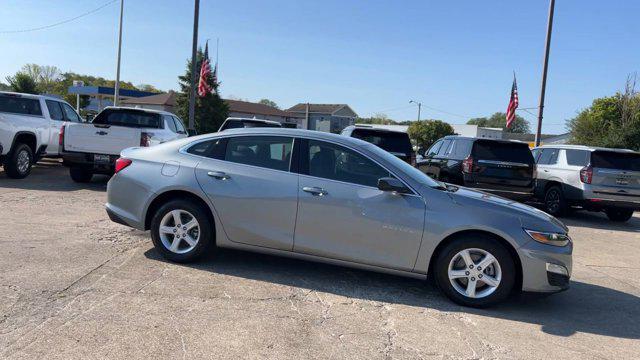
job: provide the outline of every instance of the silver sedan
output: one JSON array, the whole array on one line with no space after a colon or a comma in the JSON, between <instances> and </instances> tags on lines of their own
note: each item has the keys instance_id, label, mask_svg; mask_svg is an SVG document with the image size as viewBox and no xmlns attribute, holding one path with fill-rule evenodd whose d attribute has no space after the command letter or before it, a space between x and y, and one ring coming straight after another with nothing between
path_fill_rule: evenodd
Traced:
<instances>
[{"instance_id":1,"label":"silver sedan","mask_svg":"<svg viewBox=\"0 0 640 360\"><path fill-rule=\"evenodd\" d=\"M123 151L116 165L116 174L109 180L107 211L113 221L141 230L149 230L157 251L170 261L189 262L218 247L239 249L317 261L425 279L430 275L442 292L458 304L481 307L497 303L516 291L555 292L568 288L572 262L572 243L565 226L550 215L531 207L485 193L434 181L416 169L374 145L352 138L312 131L274 128L232 130L179 140L148 148L134 148Z\"/></svg>"}]
</instances>

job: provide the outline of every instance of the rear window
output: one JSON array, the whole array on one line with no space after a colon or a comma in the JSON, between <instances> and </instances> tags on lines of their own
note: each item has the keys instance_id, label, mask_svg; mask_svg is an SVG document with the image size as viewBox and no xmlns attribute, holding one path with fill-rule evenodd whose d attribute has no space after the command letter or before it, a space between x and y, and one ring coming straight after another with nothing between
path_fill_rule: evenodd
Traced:
<instances>
[{"instance_id":1,"label":"rear window","mask_svg":"<svg viewBox=\"0 0 640 360\"><path fill-rule=\"evenodd\" d=\"M158 114L132 110L119 110L115 111L111 110L105 110L96 116L96 118L91 122L94 124L100 124L118 126L142 128L161 128L160 115Z\"/></svg>"},{"instance_id":2,"label":"rear window","mask_svg":"<svg viewBox=\"0 0 640 360\"><path fill-rule=\"evenodd\" d=\"M533 164L534 162L532 154L527 144L512 143L506 142L481 140L475 142L473 149L473 155L476 159L513 162L518 163Z\"/></svg>"},{"instance_id":3,"label":"rear window","mask_svg":"<svg viewBox=\"0 0 640 360\"><path fill-rule=\"evenodd\" d=\"M278 124L270 123L265 122L253 121L245 121L244 123L244 127L247 128L267 127L269 128L282 127Z\"/></svg>"},{"instance_id":4,"label":"rear window","mask_svg":"<svg viewBox=\"0 0 640 360\"><path fill-rule=\"evenodd\" d=\"M598 168L602 168L622 170L633 171L640 171L640 154L634 153L625 153L609 151L594 151L591 155L591 166Z\"/></svg>"},{"instance_id":5,"label":"rear window","mask_svg":"<svg viewBox=\"0 0 640 360\"><path fill-rule=\"evenodd\" d=\"M355 129L352 133L352 137L371 143L389 152L404 153L410 153L412 149L409 137L406 133L387 131L380 131L364 129Z\"/></svg>"},{"instance_id":6,"label":"rear window","mask_svg":"<svg viewBox=\"0 0 640 360\"><path fill-rule=\"evenodd\" d=\"M9 95L0 95L0 112L4 112L11 113L27 115L35 115L42 116L42 111L40 105L39 100L35 99Z\"/></svg>"},{"instance_id":7,"label":"rear window","mask_svg":"<svg viewBox=\"0 0 640 360\"><path fill-rule=\"evenodd\" d=\"M277 127L281 127L281 124L269 123L260 121L242 120L227 120L223 125L220 130L220 131L228 129L241 128L250 128L267 127L272 128Z\"/></svg>"}]
</instances>

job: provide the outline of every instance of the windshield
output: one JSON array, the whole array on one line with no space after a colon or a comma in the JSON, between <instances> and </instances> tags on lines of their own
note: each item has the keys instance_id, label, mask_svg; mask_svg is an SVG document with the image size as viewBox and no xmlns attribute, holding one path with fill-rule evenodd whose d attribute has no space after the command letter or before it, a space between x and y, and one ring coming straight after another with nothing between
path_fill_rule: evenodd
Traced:
<instances>
[{"instance_id":1,"label":"windshield","mask_svg":"<svg viewBox=\"0 0 640 360\"><path fill-rule=\"evenodd\" d=\"M610 151L594 151L591 156L591 164L593 167L631 171L640 171L640 154L636 153L626 153Z\"/></svg>"},{"instance_id":2,"label":"windshield","mask_svg":"<svg viewBox=\"0 0 640 360\"><path fill-rule=\"evenodd\" d=\"M430 187L438 188L442 188L444 186L442 184L434 180L416 168L412 166L406 162L386 151L376 146L371 145L366 148L371 151L393 165L398 168L417 181Z\"/></svg>"},{"instance_id":3,"label":"windshield","mask_svg":"<svg viewBox=\"0 0 640 360\"><path fill-rule=\"evenodd\" d=\"M410 141L408 135L404 133L388 131L380 131L364 129L357 129L353 131L351 136L376 145L385 150L390 152L403 153L410 153L412 150Z\"/></svg>"}]
</instances>

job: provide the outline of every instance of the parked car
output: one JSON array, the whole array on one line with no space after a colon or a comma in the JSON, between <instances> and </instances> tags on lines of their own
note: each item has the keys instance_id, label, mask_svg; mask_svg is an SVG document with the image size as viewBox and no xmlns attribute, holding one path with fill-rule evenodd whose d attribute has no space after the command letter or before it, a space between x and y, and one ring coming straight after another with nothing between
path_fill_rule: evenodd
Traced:
<instances>
[{"instance_id":1,"label":"parked car","mask_svg":"<svg viewBox=\"0 0 640 360\"><path fill-rule=\"evenodd\" d=\"M141 230L150 230L154 245L160 254L171 261L189 262L212 250L214 246L274 254L425 279L431 273L441 290L454 301L467 306L488 306L503 300L513 291L555 292L568 287L572 263L572 243L563 224L551 216L535 208L471 189L443 185L396 157L374 145L354 138L321 132L293 129L260 128L256 129L238 129L179 140L149 148L125 149L116 163L116 173L108 182L106 211L113 221Z\"/></svg>"},{"instance_id":2,"label":"parked car","mask_svg":"<svg viewBox=\"0 0 640 360\"><path fill-rule=\"evenodd\" d=\"M188 133L182 121L175 115L168 112L137 108L117 107L107 107L95 117L91 123L84 123L70 124L63 126L60 145L63 150L63 164L69 168L71 178L77 182L89 182L94 174L103 174L112 175L115 169L115 161L122 150L129 147L147 147L186 137Z\"/></svg>"},{"instance_id":3,"label":"parked car","mask_svg":"<svg viewBox=\"0 0 640 360\"><path fill-rule=\"evenodd\" d=\"M228 129L241 128L269 127L282 127L282 124L276 121L252 118L235 118L231 117L226 119L220 127L218 131L223 131Z\"/></svg>"},{"instance_id":4,"label":"parked car","mask_svg":"<svg viewBox=\"0 0 640 360\"><path fill-rule=\"evenodd\" d=\"M526 200L533 197L536 179L536 166L532 155L527 144L519 141L488 139L453 136L446 136L433 144L425 153L424 159L418 163L418 168L432 178L445 182L473 188L516 200Z\"/></svg>"},{"instance_id":5,"label":"parked car","mask_svg":"<svg viewBox=\"0 0 640 360\"><path fill-rule=\"evenodd\" d=\"M356 138L376 145L413 166L416 166L416 154L413 150L409 136L406 132L397 131L381 128L369 125L358 125L347 126L341 133L341 135Z\"/></svg>"},{"instance_id":6,"label":"parked car","mask_svg":"<svg viewBox=\"0 0 640 360\"><path fill-rule=\"evenodd\" d=\"M632 216L634 211L640 210L640 153L629 150L602 148L573 145L550 145L536 148L533 151L539 169L536 196L544 202L546 211L550 214L560 216L565 214L572 206L578 206L591 211L604 211L610 220L623 222L629 220Z\"/></svg>"},{"instance_id":7,"label":"parked car","mask_svg":"<svg viewBox=\"0 0 640 360\"><path fill-rule=\"evenodd\" d=\"M69 104L62 100L54 97L10 92L0 92L0 164L4 166L7 176L14 178L24 178L29 175L32 165L43 157L55 157L60 155L58 146L60 130L65 122L81 123L81 118Z\"/></svg>"}]
</instances>

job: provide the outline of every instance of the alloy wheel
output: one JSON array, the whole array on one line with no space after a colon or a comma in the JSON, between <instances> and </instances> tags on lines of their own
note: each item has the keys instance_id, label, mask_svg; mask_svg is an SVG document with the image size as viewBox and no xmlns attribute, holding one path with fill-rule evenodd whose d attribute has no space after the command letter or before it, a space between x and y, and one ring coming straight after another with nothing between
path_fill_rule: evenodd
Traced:
<instances>
[{"instance_id":1,"label":"alloy wheel","mask_svg":"<svg viewBox=\"0 0 640 360\"><path fill-rule=\"evenodd\" d=\"M196 218L189 212L185 210L175 209L165 214L160 223L159 233L161 242L165 248L174 253L179 254L184 254L193 250L196 246L200 238L200 226Z\"/></svg>"},{"instance_id":2,"label":"alloy wheel","mask_svg":"<svg viewBox=\"0 0 640 360\"><path fill-rule=\"evenodd\" d=\"M22 150L18 153L17 158L17 168L20 173L23 174L27 172L29 168L31 161L29 153L25 150Z\"/></svg>"},{"instance_id":3,"label":"alloy wheel","mask_svg":"<svg viewBox=\"0 0 640 360\"><path fill-rule=\"evenodd\" d=\"M448 267L448 277L451 284L457 292L467 297L477 299L486 297L492 294L500 285L502 278L502 273L500 265L498 261L492 254L485 250L477 248L472 248L459 251L451 260Z\"/></svg>"},{"instance_id":4,"label":"alloy wheel","mask_svg":"<svg viewBox=\"0 0 640 360\"><path fill-rule=\"evenodd\" d=\"M545 203L547 208L549 212L554 214L557 213L560 208L560 194L558 190L554 189L550 189L547 193L545 197Z\"/></svg>"}]
</instances>

